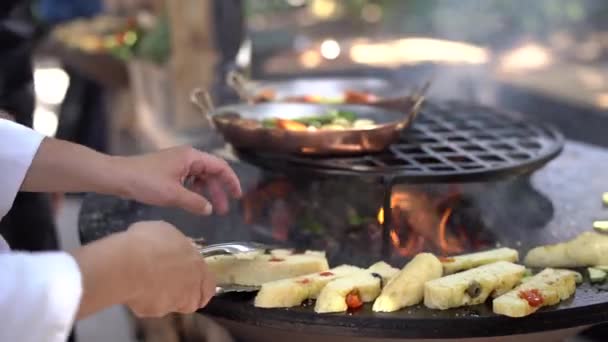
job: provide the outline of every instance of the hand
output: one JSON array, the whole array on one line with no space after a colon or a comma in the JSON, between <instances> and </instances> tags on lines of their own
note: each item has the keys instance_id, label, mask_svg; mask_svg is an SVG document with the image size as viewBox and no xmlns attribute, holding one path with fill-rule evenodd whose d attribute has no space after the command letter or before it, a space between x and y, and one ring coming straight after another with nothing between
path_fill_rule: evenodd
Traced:
<instances>
[{"instance_id":1,"label":"hand","mask_svg":"<svg viewBox=\"0 0 608 342\"><path fill-rule=\"evenodd\" d=\"M126 196L141 202L152 205L180 207L193 213L207 215L213 212L224 214L228 211L228 195L237 198L242 194L239 180L227 162L219 158L186 146L167 149L156 153L133 157L118 157L118 170L123 170L131 174L125 178L126 186ZM183 184L191 176L194 180L192 190L186 189ZM206 189L211 201L201 195Z\"/></svg>"},{"instance_id":2,"label":"hand","mask_svg":"<svg viewBox=\"0 0 608 342\"><path fill-rule=\"evenodd\" d=\"M159 317L171 312L191 313L205 306L215 293L215 281L213 276L208 270L204 260L188 238L172 226L163 222L147 222L134 224L127 232L132 245L135 250L135 271L142 285L127 303L134 313L141 317Z\"/></svg>"},{"instance_id":3,"label":"hand","mask_svg":"<svg viewBox=\"0 0 608 342\"><path fill-rule=\"evenodd\" d=\"M171 225L164 222L141 222L133 225L125 232L112 235L80 248L72 253L81 270L83 286L83 296L77 318L81 318L115 304L127 304L137 316L158 317L171 312L190 313L206 305L215 293L215 280L208 270L204 260L193 246L191 241Z\"/></svg>"}]
</instances>

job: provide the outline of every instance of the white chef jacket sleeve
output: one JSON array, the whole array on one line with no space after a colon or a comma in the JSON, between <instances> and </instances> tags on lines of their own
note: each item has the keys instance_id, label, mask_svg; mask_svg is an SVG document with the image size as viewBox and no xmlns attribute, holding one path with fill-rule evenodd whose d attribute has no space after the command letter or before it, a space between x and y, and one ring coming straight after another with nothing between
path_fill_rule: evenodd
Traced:
<instances>
[{"instance_id":1,"label":"white chef jacket sleeve","mask_svg":"<svg viewBox=\"0 0 608 342\"><path fill-rule=\"evenodd\" d=\"M69 254L61 252L35 253L24 253L11 252L0 254L0 341L39 342L65 342L71 330L82 294L81 277L77 263Z\"/></svg>"},{"instance_id":2,"label":"white chef jacket sleeve","mask_svg":"<svg viewBox=\"0 0 608 342\"><path fill-rule=\"evenodd\" d=\"M44 253L19 253L0 250L0 341L41 342L65 342L70 331L82 296L82 281L79 268L73 257L64 252ZM0 220L11 207L44 136L35 131L7 120L0 119Z\"/></svg>"},{"instance_id":3,"label":"white chef jacket sleeve","mask_svg":"<svg viewBox=\"0 0 608 342\"><path fill-rule=\"evenodd\" d=\"M0 219L6 215L13 203L16 195L21 187L26 174L39 147L44 137L39 133L26 127L4 119L0 119Z\"/></svg>"}]
</instances>

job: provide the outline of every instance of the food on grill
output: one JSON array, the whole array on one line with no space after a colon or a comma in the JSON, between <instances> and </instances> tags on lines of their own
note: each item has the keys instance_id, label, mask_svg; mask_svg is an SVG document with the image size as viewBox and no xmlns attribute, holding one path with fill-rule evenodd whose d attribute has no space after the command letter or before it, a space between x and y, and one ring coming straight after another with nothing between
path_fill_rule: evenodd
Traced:
<instances>
[{"instance_id":1,"label":"food on grill","mask_svg":"<svg viewBox=\"0 0 608 342\"><path fill-rule=\"evenodd\" d=\"M373 120L367 119L358 119L356 114L348 111L331 110L326 113L321 115L293 119L273 118L266 119L261 122L264 128L278 128L283 130L300 131L335 130L358 129L364 129L373 128L377 125Z\"/></svg>"},{"instance_id":2,"label":"food on grill","mask_svg":"<svg viewBox=\"0 0 608 342\"><path fill-rule=\"evenodd\" d=\"M390 280L382 290L380 295L375 301L372 309L376 312L391 312L396 311L402 308L420 303L423 299L425 282L441 277L443 272L441 263L433 254L427 253L420 253L402 269L395 277Z\"/></svg>"},{"instance_id":3,"label":"food on grill","mask_svg":"<svg viewBox=\"0 0 608 342\"><path fill-rule=\"evenodd\" d=\"M294 277L302 275L325 271L329 268L327 260L324 255L320 255L315 253L301 254L286 255L279 257L268 254L261 254L257 255L252 258L244 258L232 255L228 255L216 256L205 258L209 268L216 276L218 284L226 285L231 284L238 285L259 286L267 282Z\"/></svg>"},{"instance_id":4,"label":"food on grill","mask_svg":"<svg viewBox=\"0 0 608 342\"><path fill-rule=\"evenodd\" d=\"M606 271L603 270L598 268L594 268L590 267L588 270L590 281L592 283L600 283L605 281L607 275Z\"/></svg>"},{"instance_id":5,"label":"food on grill","mask_svg":"<svg viewBox=\"0 0 608 342\"><path fill-rule=\"evenodd\" d=\"M524 262L527 266L534 267L560 267L564 268L593 266L600 265L608 265L608 235L595 232L584 232L574 239L566 242L557 244L537 247L529 251L525 258Z\"/></svg>"},{"instance_id":6,"label":"food on grill","mask_svg":"<svg viewBox=\"0 0 608 342\"><path fill-rule=\"evenodd\" d=\"M325 313L342 312L357 309L365 303L375 300L380 293L383 285L390 281L399 271L384 262L380 262L373 265L363 272L357 272L348 276L342 277L329 282L321 291L316 302L314 310L318 313Z\"/></svg>"},{"instance_id":7,"label":"food on grill","mask_svg":"<svg viewBox=\"0 0 608 342\"><path fill-rule=\"evenodd\" d=\"M459 273L454 274L430 281L425 284L424 295L424 304L428 307L442 310L452 308L468 305L473 305L483 303L490 296L495 297L507 292L519 283L525 272L525 267L508 262L503 261L499 261L494 263L485 265Z\"/></svg>"},{"instance_id":8,"label":"food on grill","mask_svg":"<svg viewBox=\"0 0 608 342\"><path fill-rule=\"evenodd\" d=\"M536 311L540 308L546 306L554 305L570 297L574 293L576 288L574 272L566 270L549 269L545 269L530 279L513 290L493 300L493 311L497 314L505 315L511 317L524 317Z\"/></svg>"},{"instance_id":9,"label":"food on grill","mask_svg":"<svg viewBox=\"0 0 608 342\"><path fill-rule=\"evenodd\" d=\"M364 270L354 266L346 265L342 265L329 270L288 279L279 280L263 284L254 301L254 306L265 308L282 308L298 306L304 301L308 299L315 299L326 284L335 279L350 275L356 272L363 272Z\"/></svg>"},{"instance_id":10,"label":"food on grill","mask_svg":"<svg viewBox=\"0 0 608 342\"><path fill-rule=\"evenodd\" d=\"M350 90L345 91L342 96L333 98L319 95L312 95L290 96L282 98L277 98L276 91L272 89L262 89L254 98L254 102L268 102L275 101L292 102L315 103L335 103L358 104L369 104L377 101L378 97L373 94L366 92Z\"/></svg>"},{"instance_id":11,"label":"food on grill","mask_svg":"<svg viewBox=\"0 0 608 342\"><path fill-rule=\"evenodd\" d=\"M602 220L598 221L594 221L593 223L593 227L595 231L602 233L608 233L608 220Z\"/></svg>"},{"instance_id":12,"label":"food on grill","mask_svg":"<svg viewBox=\"0 0 608 342\"><path fill-rule=\"evenodd\" d=\"M450 274L499 261L517 262L519 258L519 254L516 250L508 248L500 248L496 249L451 257L441 259L443 266L444 274Z\"/></svg>"}]
</instances>

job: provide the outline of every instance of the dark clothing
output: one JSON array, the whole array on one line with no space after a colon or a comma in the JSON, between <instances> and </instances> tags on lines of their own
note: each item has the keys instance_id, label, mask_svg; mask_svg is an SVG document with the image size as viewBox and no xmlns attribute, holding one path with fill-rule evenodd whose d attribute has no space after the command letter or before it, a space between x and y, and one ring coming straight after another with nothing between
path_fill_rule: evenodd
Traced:
<instances>
[{"instance_id":1,"label":"dark clothing","mask_svg":"<svg viewBox=\"0 0 608 342\"><path fill-rule=\"evenodd\" d=\"M28 3L10 0L0 0L0 108L13 115L17 122L32 128L35 99L33 81L31 59L32 52L37 33L35 28L27 13ZM59 248L56 232L51 213L49 197L43 194L27 193L19 193L16 198L13 207L0 223L0 232L13 249L33 251L51 250Z\"/></svg>"}]
</instances>

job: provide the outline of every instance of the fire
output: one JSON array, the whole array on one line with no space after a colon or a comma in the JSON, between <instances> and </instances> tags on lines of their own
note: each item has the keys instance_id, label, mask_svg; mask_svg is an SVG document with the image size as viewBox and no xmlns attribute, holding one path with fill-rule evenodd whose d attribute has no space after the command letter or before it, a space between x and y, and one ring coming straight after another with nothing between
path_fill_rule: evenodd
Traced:
<instances>
[{"instance_id":1,"label":"fire","mask_svg":"<svg viewBox=\"0 0 608 342\"><path fill-rule=\"evenodd\" d=\"M450 219L453 213L453 209L450 205L444 209L440 209L437 203L449 203L458 198L458 194L451 192L440 201L433 201L429 195L422 193L418 194L413 192L397 192L391 199L391 209L392 221L390 233L390 240L398 254L404 256L412 256L424 250L435 252L439 254L446 255L462 252L468 240L465 230L460 227L452 227L455 231L450 230ZM377 215L377 221L381 224L385 224L384 208L380 208Z\"/></svg>"}]
</instances>

